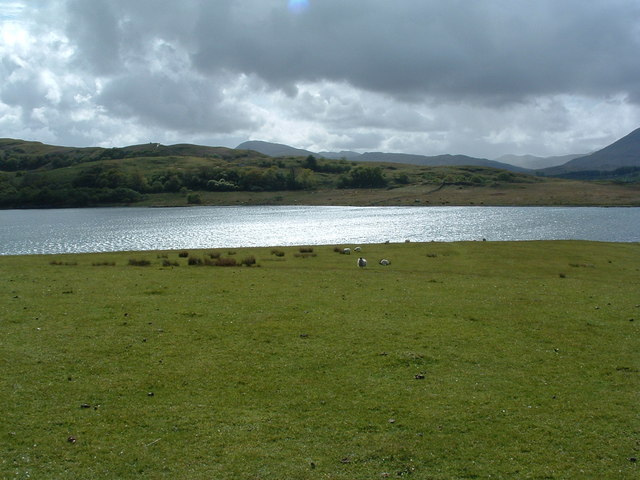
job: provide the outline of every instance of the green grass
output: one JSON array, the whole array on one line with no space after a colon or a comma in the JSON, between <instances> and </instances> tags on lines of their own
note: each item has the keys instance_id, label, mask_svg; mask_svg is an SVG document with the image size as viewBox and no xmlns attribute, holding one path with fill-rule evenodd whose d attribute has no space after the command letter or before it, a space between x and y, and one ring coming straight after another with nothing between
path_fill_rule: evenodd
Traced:
<instances>
[{"instance_id":1,"label":"green grass","mask_svg":"<svg viewBox=\"0 0 640 480\"><path fill-rule=\"evenodd\" d=\"M362 255L370 261L366 270L355 267L357 256L334 253L333 246L315 246L312 256L301 255L298 247L278 247L284 256L272 255L272 249L235 249L238 262L253 254L257 265L246 267L191 266L175 252L158 252L0 257L0 410L0 478L74 479L83 478L294 479L458 478L637 479L640 432L638 409L640 385L640 244L561 242L486 242L364 245ZM129 259L151 261L149 266L128 266ZM393 263L385 268L376 263L383 256ZM179 263L179 267L162 267L163 260ZM207 258L209 251L192 251L192 255Z\"/></svg>"}]
</instances>

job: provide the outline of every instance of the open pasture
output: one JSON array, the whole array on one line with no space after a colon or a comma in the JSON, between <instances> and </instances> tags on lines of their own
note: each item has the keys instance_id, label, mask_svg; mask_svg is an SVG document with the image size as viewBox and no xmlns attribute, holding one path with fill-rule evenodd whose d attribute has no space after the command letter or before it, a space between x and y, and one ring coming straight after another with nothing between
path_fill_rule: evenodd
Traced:
<instances>
[{"instance_id":1,"label":"open pasture","mask_svg":"<svg viewBox=\"0 0 640 480\"><path fill-rule=\"evenodd\" d=\"M137 252L0 257L0 409L0 478L74 479L81 478L289 479L464 478L637 478L640 437L638 406L640 387L640 243L550 242L503 242L421 243L361 245L368 267L357 268L358 251L347 255L334 251L352 245L176 252ZM388 267L377 264L382 257L390 260Z\"/></svg>"}]
</instances>

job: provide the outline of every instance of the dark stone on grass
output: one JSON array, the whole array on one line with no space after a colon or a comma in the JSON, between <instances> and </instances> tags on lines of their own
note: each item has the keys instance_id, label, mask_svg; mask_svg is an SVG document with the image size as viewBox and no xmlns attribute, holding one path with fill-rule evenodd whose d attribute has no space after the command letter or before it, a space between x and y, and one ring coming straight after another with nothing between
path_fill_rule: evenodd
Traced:
<instances>
[{"instance_id":1,"label":"dark stone on grass","mask_svg":"<svg viewBox=\"0 0 640 480\"><path fill-rule=\"evenodd\" d=\"M88 403L85 403L81 404L80 408L85 409L91 408L91 405L87 404Z\"/></svg>"},{"instance_id":2,"label":"dark stone on grass","mask_svg":"<svg viewBox=\"0 0 640 480\"><path fill-rule=\"evenodd\" d=\"M351 462L351 459L349 457L345 457L340 460L342 464L347 464Z\"/></svg>"},{"instance_id":3,"label":"dark stone on grass","mask_svg":"<svg viewBox=\"0 0 640 480\"><path fill-rule=\"evenodd\" d=\"M630 456L629 461L633 463L637 462L637 458L635 457L631 457Z\"/></svg>"},{"instance_id":4,"label":"dark stone on grass","mask_svg":"<svg viewBox=\"0 0 640 480\"><path fill-rule=\"evenodd\" d=\"M300 338L307 338L310 336L307 334L300 334Z\"/></svg>"}]
</instances>

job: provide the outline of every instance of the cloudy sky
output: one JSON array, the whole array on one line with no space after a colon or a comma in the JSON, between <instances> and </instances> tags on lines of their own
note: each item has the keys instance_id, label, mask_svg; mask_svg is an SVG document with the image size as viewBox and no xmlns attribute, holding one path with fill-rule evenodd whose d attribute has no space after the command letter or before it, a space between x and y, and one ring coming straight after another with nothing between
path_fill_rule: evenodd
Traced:
<instances>
[{"instance_id":1,"label":"cloudy sky","mask_svg":"<svg viewBox=\"0 0 640 480\"><path fill-rule=\"evenodd\" d=\"M640 2L636 0L80 0L0 0L0 136L71 146L122 146L146 142L187 143L233 147L245 140L265 140L313 150L387 151L433 155L448 153L494 158L504 154L529 154L547 156L598 150L640 126Z\"/></svg>"}]
</instances>

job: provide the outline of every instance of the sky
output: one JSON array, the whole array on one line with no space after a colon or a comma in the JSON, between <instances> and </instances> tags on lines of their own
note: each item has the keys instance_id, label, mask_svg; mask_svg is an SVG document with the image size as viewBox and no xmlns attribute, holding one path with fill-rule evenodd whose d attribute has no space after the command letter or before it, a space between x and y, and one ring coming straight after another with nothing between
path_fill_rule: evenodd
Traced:
<instances>
[{"instance_id":1,"label":"sky","mask_svg":"<svg viewBox=\"0 0 640 480\"><path fill-rule=\"evenodd\" d=\"M233 147L247 140L263 140L315 151L378 151L436 155L450 153L495 159L504 154L558 155L584 153L600 149L640 126L640 1L634 0L183 0L0 0L0 136L68 146L122 146L152 142L165 144L184 143Z\"/></svg>"}]
</instances>

